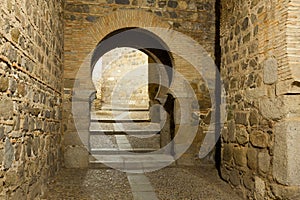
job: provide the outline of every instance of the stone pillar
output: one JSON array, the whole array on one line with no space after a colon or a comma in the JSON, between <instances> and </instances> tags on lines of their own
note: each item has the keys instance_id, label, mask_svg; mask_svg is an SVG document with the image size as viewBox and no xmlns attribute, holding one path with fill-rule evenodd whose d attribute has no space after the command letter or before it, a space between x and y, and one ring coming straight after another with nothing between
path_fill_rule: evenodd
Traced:
<instances>
[{"instance_id":1,"label":"stone pillar","mask_svg":"<svg viewBox=\"0 0 300 200\"><path fill-rule=\"evenodd\" d=\"M277 124L275 128L275 137L274 158L273 173L274 177L280 184L290 186L300 186L300 172L299 170L300 162L300 118L299 116L297 117L288 117L282 121Z\"/></svg>"}]
</instances>

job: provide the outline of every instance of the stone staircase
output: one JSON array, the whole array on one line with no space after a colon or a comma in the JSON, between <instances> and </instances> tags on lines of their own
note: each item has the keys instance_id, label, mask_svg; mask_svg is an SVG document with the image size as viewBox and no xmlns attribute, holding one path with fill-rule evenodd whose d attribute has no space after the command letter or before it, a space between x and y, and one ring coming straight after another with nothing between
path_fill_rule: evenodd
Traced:
<instances>
[{"instance_id":1,"label":"stone staircase","mask_svg":"<svg viewBox=\"0 0 300 200\"><path fill-rule=\"evenodd\" d=\"M160 150L160 136L161 124L152 122L149 116L149 110L143 109L131 109L131 110L119 108L117 109L103 109L91 112L91 121L89 130L90 134L90 168L98 168L109 167L128 172L139 172L141 173L154 170L163 166L166 166L174 162L174 158Z\"/></svg>"}]
</instances>

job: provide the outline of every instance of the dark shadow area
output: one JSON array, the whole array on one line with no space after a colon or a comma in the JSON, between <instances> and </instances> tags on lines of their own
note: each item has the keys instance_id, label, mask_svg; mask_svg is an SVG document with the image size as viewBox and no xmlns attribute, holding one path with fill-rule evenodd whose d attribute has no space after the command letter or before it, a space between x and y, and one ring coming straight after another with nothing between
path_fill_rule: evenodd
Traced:
<instances>
[{"instance_id":1,"label":"dark shadow area","mask_svg":"<svg viewBox=\"0 0 300 200\"><path fill-rule=\"evenodd\" d=\"M215 117L216 122L215 125L215 130L216 140L219 140L216 144L215 161L216 168L218 169L220 175L221 159L221 121L220 123L221 117L220 109L221 101L221 78L220 73L217 73L216 74L216 79L215 77L216 82L215 95L216 99L215 100L216 104ZM221 0L216 0L215 7L215 15L216 19L215 26L216 33L215 34L215 63L219 71L220 72L221 68L221 56L220 35L220 29L221 23L220 25L221 17Z\"/></svg>"}]
</instances>

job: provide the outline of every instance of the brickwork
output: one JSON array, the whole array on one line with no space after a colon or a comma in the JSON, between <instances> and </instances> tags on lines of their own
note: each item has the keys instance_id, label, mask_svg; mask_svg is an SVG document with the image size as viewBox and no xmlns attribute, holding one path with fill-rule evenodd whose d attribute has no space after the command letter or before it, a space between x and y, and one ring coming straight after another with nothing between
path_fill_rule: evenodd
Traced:
<instances>
[{"instance_id":1,"label":"brickwork","mask_svg":"<svg viewBox=\"0 0 300 200\"><path fill-rule=\"evenodd\" d=\"M221 71L227 94L227 122L222 135L222 178L240 190L244 196L250 199L267 199L294 198L297 190L295 179L298 175L291 176L290 167L300 162L294 152L300 147L288 138L297 136L297 127L292 131L287 131L287 127L294 123L299 113L295 108L299 106L299 95L287 95L289 88L287 84L292 77L292 69L294 65L290 58L293 42L296 38L290 35L287 39L286 35L289 31L288 12L294 12L288 9L288 1L253 1L249 2L227 0L222 2L221 35L222 57L222 66ZM290 145L291 149L287 151L283 145ZM295 161L291 163L290 156L294 157ZM287 88L282 88L283 83ZM287 185L291 187L282 186Z\"/></svg>"},{"instance_id":2,"label":"brickwork","mask_svg":"<svg viewBox=\"0 0 300 200\"><path fill-rule=\"evenodd\" d=\"M41 195L45 189L47 178L53 175L60 168L62 159L61 148L61 123L62 81L63 68L62 64L63 56L63 27L62 2L58 0L57 1L1 0L0 21L0 113L0 199L33 199Z\"/></svg>"}]
</instances>

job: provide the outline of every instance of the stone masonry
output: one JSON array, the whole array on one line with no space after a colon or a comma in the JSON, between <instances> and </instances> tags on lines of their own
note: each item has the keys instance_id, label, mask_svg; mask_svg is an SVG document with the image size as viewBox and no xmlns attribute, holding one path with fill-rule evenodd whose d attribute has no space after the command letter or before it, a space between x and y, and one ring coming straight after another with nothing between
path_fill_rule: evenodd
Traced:
<instances>
[{"instance_id":1,"label":"stone masonry","mask_svg":"<svg viewBox=\"0 0 300 200\"><path fill-rule=\"evenodd\" d=\"M63 56L63 6L62 1L55 1L18 0L14 1L8 0L1 0L0 17L0 98L0 199L33 199L43 193L48 177L54 175L56 171L60 168L62 159L61 144L61 125L62 81L63 68L62 64Z\"/></svg>"},{"instance_id":2,"label":"stone masonry","mask_svg":"<svg viewBox=\"0 0 300 200\"><path fill-rule=\"evenodd\" d=\"M299 68L300 62L300 0L219 0L54 0L50 1L30 0L0 0L0 172L0 199L39 199L43 198L47 180L63 166L67 168L87 168L89 163L89 140L90 106L96 89L92 82L92 55L99 42L117 32L134 28L140 28L146 31L155 41L167 46L171 53L162 54L145 50L151 64L170 59L172 67L188 82L180 81L180 76L173 77L168 96L170 105L166 118L169 120L162 129L165 139L160 145L163 146L174 136L181 126L185 130L198 129L195 138L185 154L175 163L181 165L193 165L199 162L199 149L207 144L203 141L215 116L211 114L214 109L209 88L204 79L204 75L211 81L216 81L208 68L201 76L193 66L199 64L208 65L206 58L212 58L220 68L226 99L226 118L221 137L221 148L214 151L221 154L219 158L221 178L238 191L244 199L300 199L300 72ZM150 106L161 103L167 95L166 89L149 86ZM175 157L186 144L186 137L178 137L174 142L179 145L174 150ZM174 40L171 29L190 37L195 40ZM190 62L183 57L201 58L199 63ZM158 72L153 73L149 70L149 77L155 79ZM179 97L189 103L180 106ZM199 44L204 50L192 51ZM188 84L195 94L186 90ZM216 129L208 133L214 136ZM153 98L157 91L158 99ZM173 92L178 96L172 99Z\"/></svg>"},{"instance_id":3,"label":"stone masonry","mask_svg":"<svg viewBox=\"0 0 300 200\"><path fill-rule=\"evenodd\" d=\"M294 11L299 7L299 2L279 1L235 1L227 0L222 2L221 35L222 57L222 66L221 71L227 95L227 122L222 134L222 178L240 190L246 199L276 199L287 198L296 199L295 193L299 192L299 169L300 160L298 155L299 145L299 108L300 102L299 87L297 88L298 71L293 69L299 62L295 60L293 56L296 49L295 42L300 40L298 36L289 34L294 31L296 23L294 19L300 15Z\"/></svg>"},{"instance_id":4,"label":"stone masonry","mask_svg":"<svg viewBox=\"0 0 300 200\"><path fill-rule=\"evenodd\" d=\"M101 101L101 106L106 107L111 107L112 105L116 107L128 107L135 108L133 107L142 108L148 108L149 104L148 85L145 85L148 81L148 56L142 52L135 49L129 48L118 48L111 51L102 56L102 64L101 69L93 69L102 71L101 75L96 83L94 82L97 92L97 99ZM138 85L142 86L139 88L134 88ZM128 82L128 78L130 79ZM140 85L143 83L144 85Z\"/></svg>"},{"instance_id":5,"label":"stone masonry","mask_svg":"<svg viewBox=\"0 0 300 200\"><path fill-rule=\"evenodd\" d=\"M158 27L176 30L194 39L196 44L198 41L213 59L214 58L215 26L215 1L211 0L193 1L162 1L158 2L134 1L83 1L69 0L66 2L65 13L66 26L65 31L65 68L64 72L65 84L65 89L68 93L64 105L65 133L64 131L66 149L75 152L75 148L82 149L83 145L87 143L88 137L83 134L78 138L74 124L71 106L72 94L68 91L72 91L80 85L89 85L83 82L89 78L90 70L89 66L90 64L89 56L101 40L111 33L120 29L136 27L143 28ZM194 144L179 163L191 165L197 158L198 150L207 129L209 121L210 97L201 91L207 92L204 82L190 63L183 59L178 55L172 55L174 58L174 69L180 73L193 85L192 87L199 98L200 103L205 102L201 116L206 121L199 125L201 127L198 132ZM80 66L84 66L84 73L79 73L87 75L79 81L77 77ZM180 49L180 41L173 42L171 38L166 38L170 43L174 43L173 48ZM77 104L84 105L88 108L88 102L81 102ZM88 123L87 119L77 119L83 122L80 124ZM189 52L196 57L199 52ZM183 141L177 140L176 142L180 143ZM177 85L176 87L182 87L182 85ZM181 125L178 123L176 129ZM198 102L193 102L194 104L198 104ZM81 41L85 41L84 45ZM190 110L192 109L192 104Z\"/></svg>"}]
</instances>

